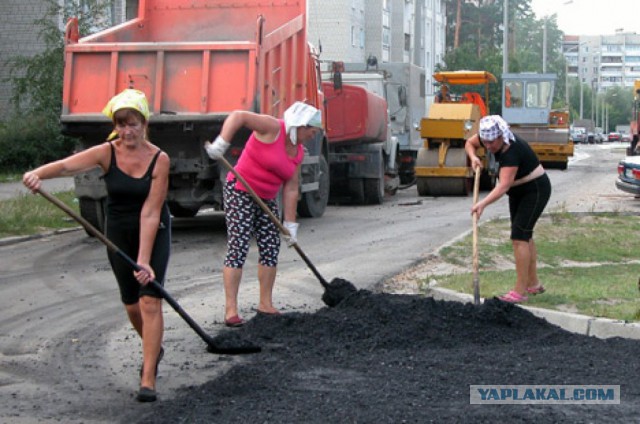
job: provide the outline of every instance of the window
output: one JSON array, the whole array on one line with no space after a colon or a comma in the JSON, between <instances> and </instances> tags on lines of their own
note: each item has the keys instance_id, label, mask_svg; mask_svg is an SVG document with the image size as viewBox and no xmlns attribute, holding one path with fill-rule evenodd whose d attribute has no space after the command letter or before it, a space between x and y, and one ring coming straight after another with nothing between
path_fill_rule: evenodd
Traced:
<instances>
[{"instance_id":1,"label":"window","mask_svg":"<svg viewBox=\"0 0 640 424\"><path fill-rule=\"evenodd\" d=\"M526 106L529 108L545 108L550 107L551 83L546 81L540 81L542 82L527 83L526 90Z\"/></svg>"},{"instance_id":2,"label":"window","mask_svg":"<svg viewBox=\"0 0 640 424\"><path fill-rule=\"evenodd\" d=\"M523 93L523 86L522 82L512 81L514 82L505 82L505 106L509 108L522 107Z\"/></svg>"},{"instance_id":3,"label":"window","mask_svg":"<svg viewBox=\"0 0 640 424\"><path fill-rule=\"evenodd\" d=\"M355 26L351 26L351 44L352 46L356 46L356 31Z\"/></svg>"},{"instance_id":4,"label":"window","mask_svg":"<svg viewBox=\"0 0 640 424\"><path fill-rule=\"evenodd\" d=\"M382 45L388 48L390 44L390 32L389 28L383 28L382 33Z\"/></svg>"}]
</instances>

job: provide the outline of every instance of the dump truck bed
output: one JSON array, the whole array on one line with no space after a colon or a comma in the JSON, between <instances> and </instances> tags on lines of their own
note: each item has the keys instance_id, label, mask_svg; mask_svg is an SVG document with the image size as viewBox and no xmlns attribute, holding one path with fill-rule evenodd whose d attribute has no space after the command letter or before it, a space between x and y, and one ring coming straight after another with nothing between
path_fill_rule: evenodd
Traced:
<instances>
[{"instance_id":1,"label":"dump truck bed","mask_svg":"<svg viewBox=\"0 0 640 424\"><path fill-rule=\"evenodd\" d=\"M188 0L140 0L138 18L66 46L63 100L61 122L78 122L102 120L101 110L111 97L126 87L140 89L147 95L154 120L168 121L185 119L221 119L234 109L254 110L280 117L289 104L308 97L305 91L307 51L304 12L299 3L280 1L270 2L267 11L259 1L244 1L240 4L218 1L195 2ZM256 63L265 63L262 74Z\"/></svg>"}]
</instances>

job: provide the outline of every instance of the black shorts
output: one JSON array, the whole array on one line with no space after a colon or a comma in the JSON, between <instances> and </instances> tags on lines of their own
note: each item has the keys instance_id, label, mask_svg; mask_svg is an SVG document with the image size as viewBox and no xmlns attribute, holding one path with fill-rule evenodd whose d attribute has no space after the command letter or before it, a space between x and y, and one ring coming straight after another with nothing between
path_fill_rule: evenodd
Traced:
<instances>
[{"instance_id":1,"label":"black shorts","mask_svg":"<svg viewBox=\"0 0 640 424\"><path fill-rule=\"evenodd\" d=\"M126 305L136 304L141 296L147 296L161 298L161 294L149 284L143 286L135 279L133 267L115 252L108 250L108 258L115 276L118 283L122 302ZM156 277L156 281L163 286L170 254L171 236L171 225L170 218L168 223L161 223L157 232L150 263ZM132 230L128 231L114 228L107 223L107 237L124 253L135 262L138 256L139 244L139 230Z\"/></svg>"},{"instance_id":2,"label":"black shorts","mask_svg":"<svg viewBox=\"0 0 640 424\"><path fill-rule=\"evenodd\" d=\"M533 232L535 225L540 217L550 198L551 192L551 186L550 181L546 173L545 174L527 183L511 188L508 193L509 197L509 206L511 221L511 239L527 241L533 237Z\"/></svg>"}]
</instances>

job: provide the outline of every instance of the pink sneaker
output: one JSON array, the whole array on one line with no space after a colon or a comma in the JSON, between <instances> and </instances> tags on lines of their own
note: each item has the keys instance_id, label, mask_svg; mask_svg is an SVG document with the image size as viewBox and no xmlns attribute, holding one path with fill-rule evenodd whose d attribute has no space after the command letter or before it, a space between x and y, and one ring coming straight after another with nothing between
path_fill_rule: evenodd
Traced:
<instances>
[{"instance_id":1,"label":"pink sneaker","mask_svg":"<svg viewBox=\"0 0 640 424\"><path fill-rule=\"evenodd\" d=\"M517 303L526 302L529 298L525 295L520 295L518 292L514 291L510 291L504 295L498 297L500 300L511 303Z\"/></svg>"}]
</instances>

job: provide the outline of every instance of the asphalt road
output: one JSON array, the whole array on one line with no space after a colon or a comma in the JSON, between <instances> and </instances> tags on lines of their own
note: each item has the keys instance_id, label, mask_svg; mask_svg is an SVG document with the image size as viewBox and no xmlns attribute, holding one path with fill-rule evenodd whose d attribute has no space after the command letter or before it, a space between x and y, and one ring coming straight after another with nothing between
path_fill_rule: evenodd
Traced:
<instances>
[{"instance_id":1,"label":"asphalt road","mask_svg":"<svg viewBox=\"0 0 640 424\"><path fill-rule=\"evenodd\" d=\"M0 247L0 422L114 422L138 409L142 413L151 406L137 404L133 399L138 383L140 344L126 319L106 257L104 246L81 231L67 233ZM377 290L388 279L419 263L440 246L471 230L470 208L471 198L422 198L413 186L378 206L330 206L322 219L302 219L298 243L325 279L345 278L361 289ZM226 238L221 213L212 213L175 221L171 260L166 288L189 314L212 336L222 329L223 299L221 270ZM588 212L612 211L640 213L640 201L615 189L616 161L624 155L624 146L606 144L590 146L579 145L567 171L549 170L554 192L547 211ZM208 354L202 341L169 306L165 304L165 357L161 365L157 389L161 399L174 397L184 387L214 380L242 358ZM284 248L277 276L275 303L283 312L301 311L312 312L323 307L321 285L294 251ZM241 315L250 319L257 304L256 253L253 246L246 268L240 295ZM507 214L506 198L485 210L482 220Z\"/></svg>"}]
</instances>

